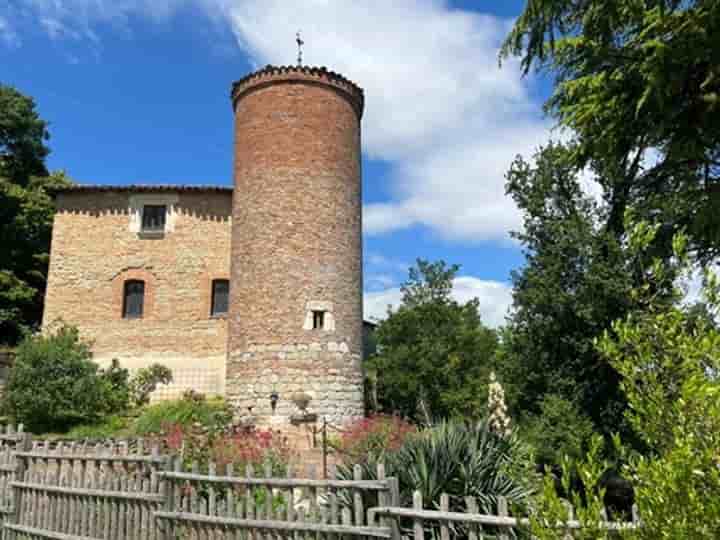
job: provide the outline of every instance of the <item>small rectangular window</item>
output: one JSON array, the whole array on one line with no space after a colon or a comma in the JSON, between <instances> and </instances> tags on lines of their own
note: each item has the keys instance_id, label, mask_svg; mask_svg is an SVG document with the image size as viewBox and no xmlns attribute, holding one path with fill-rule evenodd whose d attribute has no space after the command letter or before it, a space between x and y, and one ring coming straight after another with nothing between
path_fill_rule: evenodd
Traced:
<instances>
[{"instance_id":1,"label":"small rectangular window","mask_svg":"<svg viewBox=\"0 0 720 540\"><path fill-rule=\"evenodd\" d=\"M211 315L214 316L224 315L228 313L229 299L229 280L219 279L217 280L213 280L212 285L212 292Z\"/></svg>"},{"instance_id":2,"label":"small rectangular window","mask_svg":"<svg viewBox=\"0 0 720 540\"><path fill-rule=\"evenodd\" d=\"M142 232L161 232L165 230L166 214L167 209L166 205L144 205L142 213Z\"/></svg>"},{"instance_id":3,"label":"small rectangular window","mask_svg":"<svg viewBox=\"0 0 720 540\"><path fill-rule=\"evenodd\" d=\"M125 281L124 287L123 304L123 318L142 318L143 314L144 300L144 282L136 280Z\"/></svg>"},{"instance_id":4,"label":"small rectangular window","mask_svg":"<svg viewBox=\"0 0 720 540\"><path fill-rule=\"evenodd\" d=\"M313 311L313 329L324 329L325 311Z\"/></svg>"}]
</instances>

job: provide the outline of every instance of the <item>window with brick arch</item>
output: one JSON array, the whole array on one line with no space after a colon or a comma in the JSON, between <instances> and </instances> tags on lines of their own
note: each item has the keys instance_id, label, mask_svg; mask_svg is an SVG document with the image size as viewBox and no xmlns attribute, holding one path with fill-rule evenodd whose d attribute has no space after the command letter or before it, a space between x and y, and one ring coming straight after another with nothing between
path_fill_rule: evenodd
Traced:
<instances>
[{"instance_id":1,"label":"window with brick arch","mask_svg":"<svg viewBox=\"0 0 720 540\"><path fill-rule=\"evenodd\" d=\"M229 296L229 280L225 279L217 279L212 281L211 316L220 316L228 314Z\"/></svg>"},{"instance_id":2,"label":"window with brick arch","mask_svg":"<svg viewBox=\"0 0 720 540\"><path fill-rule=\"evenodd\" d=\"M142 318L143 314L144 302L145 285L144 281L138 280L129 280L124 283L123 294L123 318L131 319L134 318Z\"/></svg>"}]
</instances>

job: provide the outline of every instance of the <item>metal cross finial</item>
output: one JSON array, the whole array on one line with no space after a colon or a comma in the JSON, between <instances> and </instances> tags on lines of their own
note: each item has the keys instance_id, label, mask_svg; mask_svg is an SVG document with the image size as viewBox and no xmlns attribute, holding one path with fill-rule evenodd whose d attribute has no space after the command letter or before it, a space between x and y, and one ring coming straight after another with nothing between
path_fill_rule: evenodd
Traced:
<instances>
[{"instance_id":1,"label":"metal cross finial","mask_svg":"<svg viewBox=\"0 0 720 540\"><path fill-rule=\"evenodd\" d=\"M297 66L301 66L302 64L302 46L303 46L305 42L301 39L300 32L299 30L296 34L296 41L298 48Z\"/></svg>"}]
</instances>

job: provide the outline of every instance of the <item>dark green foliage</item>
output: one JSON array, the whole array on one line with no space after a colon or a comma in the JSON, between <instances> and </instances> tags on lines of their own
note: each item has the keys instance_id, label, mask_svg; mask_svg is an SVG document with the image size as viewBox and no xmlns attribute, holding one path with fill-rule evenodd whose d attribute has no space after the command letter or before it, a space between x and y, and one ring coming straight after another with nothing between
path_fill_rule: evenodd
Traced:
<instances>
[{"instance_id":1,"label":"dark green foliage","mask_svg":"<svg viewBox=\"0 0 720 540\"><path fill-rule=\"evenodd\" d=\"M653 450L642 455L632 451L620 436L613 441L621 460L620 474L632 482L633 497L641 520L641 527L621 533L595 530L603 501L602 478L609 465L598 459L598 452L590 452L585 459L564 468L561 478L563 497L570 498L575 507L575 515L586 529L578 538L654 540L658 539L691 540L716 539L720 537L720 472L718 468L718 449L720 445L720 381L716 375L720 370L720 334L715 323L720 312L720 288L716 277L708 273L703 293L706 299L705 310L711 320L701 318L680 303L670 304L653 292L673 285L678 269L689 268L687 237L678 234L674 241L673 272L660 260L650 268L645 281L631 293L642 302L643 307L616 321L596 344L618 370L629 405L626 415L637 436ZM540 540L553 540L560 537L553 524L568 518L557 488L557 477L546 475L542 495L537 499L532 534ZM641 223L631 229L630 245L648 245L660 228ZM581 485L573 486L570 481L575 478L581 479Z\"/></svg>"},{"instance_id":2,"label":"dark green foliage","mask_svg":"<svg viewBox=\"0 0 720 540\"><path fill-rule=\"evenodd\" d=\"M589 443L594 433L592 421L582 413L576 405L564 398L554 394L545 394L539 404L540 414L531 416L523 421L520 428L522 436L534 449L536 462L542 470L547 466L552 467L562 462L564 455L576 460L582 459L589 448Z\"/></svg>"},{"instance_id":3,"label":"dark green foliage","mask_svg":"<svg viewBox=\"0 0 720 540\"><path fill-rule=\"evenodd\" d=\"M48 193L52 188L69 184L68 179L61 173L48 174L43 161L49 151L44 144L48 136L45 122L38 117L34 102L14 89L0 84L0 344L16 344L21 338L24 332L38 327L42 316L42 307L48 263L52 221L54 209L52 200Z\"/></svg>"},{"instance_id":4,"label":"dark green foliage","mask_svg":"<svg viewBox=\"0 0 720 540\"><path fill-rule=\"evenodd\" d=\"M49 137L46 122L41 119L35 109L35 104L32 99L23 95L12 87L0 84L0 176L17 185L26 186L30 178L34 176L47 176L44 160L49 153L49 149L43 144Z\"/></svg>"},{"instance_id":5,"label":"dark green foliage","mask_svg":"<svg viewBox=\"0 0 720 540\"><path fill-rule=\"evenodd\" d=\"M402 305L377 326L376 333L378 352L368 363L376 384L378 404L382 410L425 421L429 418L460 416L476 418L484 414L487 398L487 382L497 344L496 333L482 324L477 298L462 305L451 298L452 281L458 270L458 266L449 267L442 261L431 263L418 259L417 268L411 268L409 278L402 288Z\"/></svg>"},{"instance_id":6,"label":"dark green foliage","mask_svg":"<svg viewBox=\"0 0 720 540\"><path fill-rule=\"evenodd\" d=\"M30 430L44 432L60 432L78 424L96 422L106 414L112 412L118 401L112 382L104 378L103 374L92 360L89 345L79 339L77 329L65 326L50 335L38 335L26 337L18 347L14 366L11 371L6 392L6 407L10 415L18 422L24 423Z\"/></svg>"},{"instance_id":7,"label":"dark green foliage","mask_svg":"<svg viewBox=\"0 0 720 540\"><path fill-rule=\"evenodd\" d=\"M412 507L412 494L417 490L421 492L427 509L440 509L440 494L447 493L450 497L450 511L465 511L464 497L469 496L477 498L481 513L497 514L497 496L505 496L512 505L523 506L532 492L531 484L534 478L524 446L513 436L505 438L494 434L484 422L469 424L453 420L427 428L415 435L410 435L398 450L367 455L360 463L363 468L363 478L377 479L377 464L381 461L385 464L387 476L396 476L399 481L401 506ZM340 478L351 479L353 475L352 462L339 467L338 473Z\"/></svg>"},{"instance_id":8,"label":"dark green foliage","mask_svg":"<svg viewBox=\"0 0 720 540\"><path fill-rule=\"evenodd\" d=\"M676 231L686 229L692 246L704 260L720 254L720 219L716 210L720 195L717 189L720 160L720 66L720 3L714 0L618 0L614 1L528 0L504 47L503 54L520 56L526 70L534 67L556 77L555 91L546 105L548 112L572 132L575 145L574 157L578 163L603 172L599 178L608 207L607 229L618 239L624 232L624 211L632 207L637 215L664 226L653 242L667 256L671 252L670 241Z\"/></svg>"},{"instance_id":9,"label":"dark green foliage","mask_svg":"<svg viewBox=\"0 0 720 540\"><path fill-rule=\"evenodd\" d=\"M544 395L553 394L578 405L582 414L590 417L599 430L607 434L623 428L626 400L619 387L619 375L594 347L593 340L609 328L612 321L637 307L630 293L636 279L642 276L644 264L642 254L630 254L624 245L607 231L608 214L583 193L578 181L578 170L573 164L572 149L552 144L538 152L533 166L519 158L513 164L508 174L507 190L524 213L524 231L515 235L525 247L526 265L513 275L514 310L504 338L500 370L513 413L539 415Z\"/></svg>"},{"instance_id":10,"label":"dark green foliage","mask_svg":"<svg viewBox=\"0 0 720 540\"><path fill-rule=\"evenodd\" d=\"M113 359L110 366L108 368L100 370L100 382L104 385L103 392L106 397L106 410L114 412L118 412L125 411L128 407L130 397L129 388L129 373L127 369L121 367L117 359Z\"/></svg>"}]
</instances>

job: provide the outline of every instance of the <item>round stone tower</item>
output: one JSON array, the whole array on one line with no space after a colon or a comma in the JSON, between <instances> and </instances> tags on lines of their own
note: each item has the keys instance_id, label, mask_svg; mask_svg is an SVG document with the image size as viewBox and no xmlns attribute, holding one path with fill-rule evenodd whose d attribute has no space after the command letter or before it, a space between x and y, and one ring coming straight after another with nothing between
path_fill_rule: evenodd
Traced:
<instances>
[{"instance_id":1,"label":"round stone tower","mask_svg":"<svg viewBox=\"0 0 720 540\"><path fill-rule=\"evenodd\" d=\"M232 101L235 118L234 179L228 357L226 371L226 394L240 415L249 414L260 424L286 424L296 417L314 415L336 425L363 415L362 334L361 157L360 122L364 104L363 91L349 80L324 68L269 66L233 83ZM311 399L304 412L296 405L299 395L305 393Z\"/></svg>"}]
</instances>

